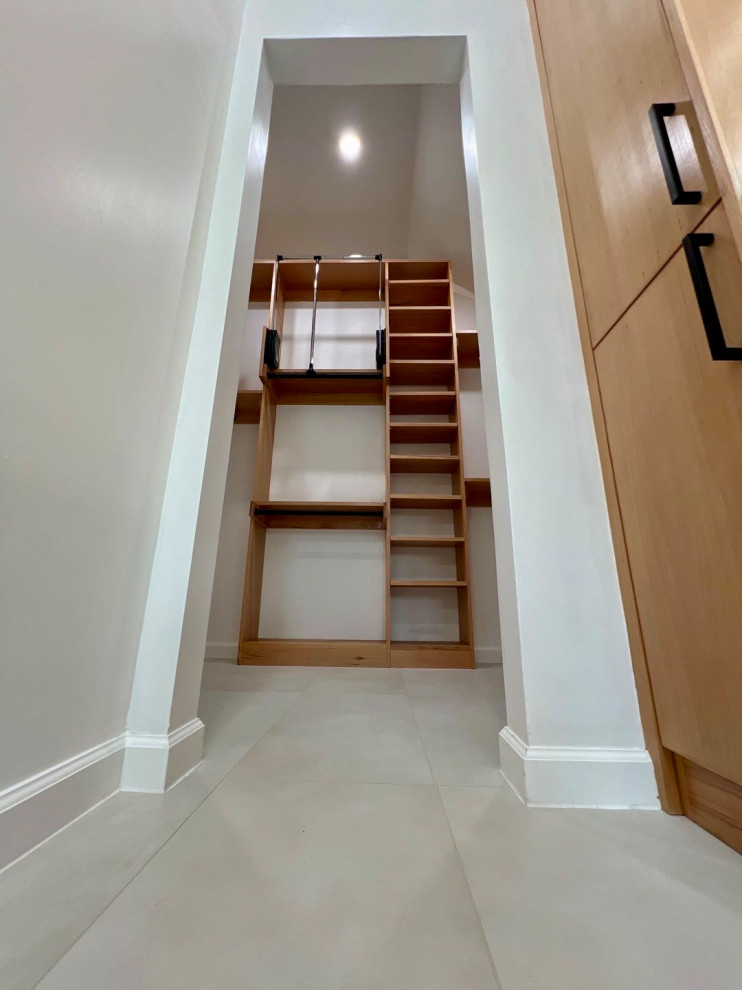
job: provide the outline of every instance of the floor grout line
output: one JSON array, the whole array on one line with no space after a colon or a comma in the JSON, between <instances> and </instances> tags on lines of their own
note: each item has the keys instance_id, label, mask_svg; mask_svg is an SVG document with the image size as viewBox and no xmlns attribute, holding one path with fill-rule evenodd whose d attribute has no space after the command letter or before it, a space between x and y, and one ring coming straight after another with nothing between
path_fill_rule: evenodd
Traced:
<instances>
[{"instance_id":1,"label":"floor grout line","mask_svg":"<svg viewBox=\"0 0 742 990\"><path fill-rule=\"evenodd\" d=\"M497 990L504 990L502 985L489 942L484 929L484 925L475 900L459 848L455 838L446 807L429 758L422 733L409 692L406 680L402 673L402 679L412 714L431 775L435 783L435 788L459 866L479 928L491 967Z\"/></svg>"}]
</instances>

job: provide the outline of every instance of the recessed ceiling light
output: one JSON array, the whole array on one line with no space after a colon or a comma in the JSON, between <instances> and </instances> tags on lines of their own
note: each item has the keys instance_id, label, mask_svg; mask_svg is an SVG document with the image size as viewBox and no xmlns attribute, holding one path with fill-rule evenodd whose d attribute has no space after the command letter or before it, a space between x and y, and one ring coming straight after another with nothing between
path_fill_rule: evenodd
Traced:
<instances>
[{"instance_id":1,"label":"recessed ceiling light","mask_svg":"<svg viewBox=\"0 0 742 990\"><path fill-rule=\"evenodd\" d=\"M355 130L346 130L341 133L338 143L338 150L343 160L349 163L357 161L360 156L362 149L362 144L359 136Z\"/></svg>"}]
</instances>

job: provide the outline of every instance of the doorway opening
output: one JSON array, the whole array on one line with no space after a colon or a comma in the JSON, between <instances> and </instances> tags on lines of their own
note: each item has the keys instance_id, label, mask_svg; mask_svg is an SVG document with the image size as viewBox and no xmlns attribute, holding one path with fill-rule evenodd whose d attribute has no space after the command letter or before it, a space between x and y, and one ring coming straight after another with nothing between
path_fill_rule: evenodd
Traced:
<instances>
[{"instance_id":1,"label":"doorway opening","mask_svg":"<svg viewBox=\"0 0 742 990\"><path fill-rule=\"evenodd\" d=\"M208 631L207 659L253 663L463 667L501 662L489 469L486 447L458 86L450 84L278 86L274 89L249 304L241 329L239 384Z\"/></svg>"}]
</instances>

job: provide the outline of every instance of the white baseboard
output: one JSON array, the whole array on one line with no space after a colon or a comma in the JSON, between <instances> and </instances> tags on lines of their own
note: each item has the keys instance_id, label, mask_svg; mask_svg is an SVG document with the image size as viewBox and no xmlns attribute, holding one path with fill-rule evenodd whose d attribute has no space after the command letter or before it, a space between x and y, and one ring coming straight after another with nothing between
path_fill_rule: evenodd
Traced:
<instances>
[{"instance_id":1,"label":"white baseboard","mask_svg":"<svg viewBox=\"0 0 742 990\"><path fill-rule=\"evenodd\" d=\"M500 757L502 773L520 798L529 806L543 807L635 809L660 810L653 764L647 751L638 749L528 746L507 725L500 733Z\"/></svg>"},{"instance_id":2,"label":"white baseboard","mask_svg":"<svg viewBox=\"0 0 742 990\"><path fill-rule=\"evenodd\" d=\"M0 793L0 869L10 864L105 799L118 791L124 754L125 736L122 734L56 765L13 786Z\"/></svg>"},{"instance_id":3,"label":"white baseboard","mask_svg":"<svg viewBox=\"0 0 742 990\"><path fill-rule=\"evenodd\" d=\"M121 777L121 790L151 793L162 793L175 784L199 764L202 756L204 725L200 719L195 718L168 734L139 734L130 732L126 734L126 746Z\"/></svg>"},{"instance_id":4,"label":"white baseboard","mask_svg":"<svg viewBox=\"0 0 742 990\"><path fill-rule=\"evenodd\" d=\"M205 660L219 659L236 660L238 653L238 646L237 642L207 642L205 652Z\"/></svg>"},{"instance_id":5,"label":"white baseboard","mask_svg":"<svg viewBox=\"0 0 742 990\"><path fill-rule=\"evenodd\" d=\"M475 647L475 666L481 666L502 665L502 651L501 647Z\"/></svg>"}]
</instances>

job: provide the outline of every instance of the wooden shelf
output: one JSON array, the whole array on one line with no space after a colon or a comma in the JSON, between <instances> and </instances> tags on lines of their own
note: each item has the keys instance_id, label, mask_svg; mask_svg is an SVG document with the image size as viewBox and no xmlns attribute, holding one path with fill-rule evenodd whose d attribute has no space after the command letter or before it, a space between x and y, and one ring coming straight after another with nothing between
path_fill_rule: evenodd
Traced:
<instances>
[{"instance_id":1,"label":"wooden shelf","mask_svg":"<svg viewBox=\"0 0 742 990\"><path fill-rule=\"evenodd\" d=\"M454 443L458 438L458 424L454 422L438 422L432 423L420 422L391 422L390 427L390 443L408 444L431 443Z\"/></svg>"},{"instance_id":2,"label":"wooden shelf","mask_svg":"<svg viewBox=\"0 0 742 990\"><path fill-rule=\"evenodd\" d=\"M453 579L449 580L434 580L412 579L408 580L400 579L394 579L390 581L391 588L460 588L467 587L467 581Z\"/></svg>"},{"instance_id":3,"label":"wooden shelf","mask_svg":"<svg viewBox=\"0 0 742 990\"><path fill-rule=\"evenodd\" d=\"M385 667L389 665L386 640L353 641L331 640L252 639L243 641L240 646L238 664L255 665L271 664L275 665L350 666Z\"/></svg>"},{"instance_id":4,"label":"wooden shelf","mask_svg":"<svg viewBox=\"0 0 742 990\"><path fill-rule=\"evenodd\" d=\"M273 260L256 260L253 265L251 283L249 297L249 302L261 302L270 303L272 283L275 261Z\"/></svg>"},{"instance_id":5,"label":"wooden shelf","mask_svg":"<svg viewBox=\"0 0 742 990\"><path fill-rule=\"evenodd\" d=\"M447 260L428 260L424 261L402 260L392 260L388 262L389 281L408 280L433 280L444 279L449 280L449 265Z\"/></svg>"},{"instance_id":6,"label":"wooden shelf","mask_svg":"<svg viewBox=\"0 0 742 990\"><path fill-rule=\"evenodd\" d=\"M427 385L450 384L454 381L455 365L454 360L390 360L388 365L389 369L390 381L392 385Z\"/></svg>"},{"instance_id":7,"label":"wooden shelf","mask_svg":"<svg viewBox=\"0 0 742 990\"><path fill-rule=\"evenodd\" d=\"M319 372L313 376L307 375L305 370L291 369L268 372L266 380L277 402L284 404L364 405L384 403L383 371L374 369L368 370L360 369L334 370L330 372Z\"/></svg>"},{"instance_id":8,"label":"wooden shelf","mask_svg":"<svg viewBox=\"0 0 742 990\"><path fill-rule=\"evenodd\" d=\"M390 539L391 548L456 548L464 545L465 541L463 537L449 536L414 536L396 537L392 536Z\"/></svg>"},{"instance_id":9,"label":"wooden shelf","mask_svg":"<svg viewBox=\"0 0 742 990\"><path fill-rule=\"evenodd\" d=\"M456 338L458 364L460 368L480 368L480 359L478 337L478 333L469 331L457 333Z\"/></svg>"},{"instance_id":10,"label":"wooden shelf","mask_svg":"<svg viewBox=\"0 0 742 990\"><path fill-rule=\"evenodd\" d=\"M263 392L261 388L260 390L242 390L238 391L236 401L234 419L235 424L245 425L247 424L254 425L259 423L260 413Z\"/></svg>"},{"instance_id":11,"label":"wooden shelf","mask_svg":"<svg viewBox=\"0 0 742 990\"><path fill-rule=\"evenodd\" d=\"M461 495L391 494L390 499L390 508L395 509L425 509L454 510L461 508L462 500Z\"/></svg>"},{"instance_id":12,"label":"wooden shelf","mask_svg":"<svg viewBox=\"0 0 742 990\"><path fill-rule=\"evenodd\" d=\"M319 303L331 301L378 301L379 281L379 265L377 261L364 259L323 259L320 264L319 287ZM296 260L286 259L280 263L281 280L284 299L290 302L312 300L315 265L312 259L302 259Z\"/></svg>"},{"instance_id":13,"label":"wooden shelf","mask_svg":"<svg viewBox=\"0 0 742 990\"><path fill-rule=\"evenodd\" d=\"M474 664L473 648L469 644L451 642L391 641L391 667L454 668L472 668Z\"/></svg>"},{"instance_id":14,"label":"wooden shelf","mask_svg":"<svg viewBox=\"0 0 742 990\"><path fill-rule=\"evenodd\" d=\"M449 283L447 278L439 279L425 279L389 280L388 286L389 302L390 306L445 306L449 304Z\"/></svg>"},{"instance_id":15,"label":"wooden shelf","mask_svg":"<svg viewBox=\"0 0 742 990\"><path fill-rule=\"evenodd\" d=\"M465 479L465 490L467 506L471 508L478 507L487 507L492 505L490 478L473 478L471 479Z\"/></svg>"},{"instance_id":16,"label":"wooden shelf","mask_svg":"<svg viewBox=\"0 0 742 990\"><path fill-rule=\"evenodd\" d=\"M459 471L460 457L453 455L433 455L417 454L413 455L399 454L391 454L389 457L390 473L446 473L451 474Z\"/></svg>"},{"instance_id":17,"label":"wooden shelf","mask_svg":"<svg viewBox=\"0 0 742 990\"><path fill-rule=\"evenodd\" d=\"M299 502L277 501L252 501L250 508L250 514L257 524L267 528L363 530L383 530L386 526L386 503L352 502Z\"/></svg>"},{"instance_id":18,"label":"wooden shelf","mask_svg":"<svg viewBox=\"0 0 742 990\"><path fill-rule=\"evenodd\" d=\"M451 334L451 310L449 306L393 306L388 307L389 319L389 334L390 338L403 333L430 333Z\"/></svg>"},{"instance_id":19,"label":"wooden shelf","mask_svg":"<svg viewBox=\"0 0 742 990\"><path fill-rule=\"evenodd\" d=\"M456 393L452 391L390 391L389 395L390 405L390 414L394 415L431 414L448 414L454 411L456 407Z\"/></svg>"},{"instance_id":20,"label":"wooden shelf","mask_svg":"<svg viewBox=\"0 0 742 990\"><path fill-rule=\"evenodd\" d=\"M400 333L398 334L390 334L388 341L390 358L397 359L451 359L453 355L453 335L449 333Z\"/></svg>"}]
</instances>

